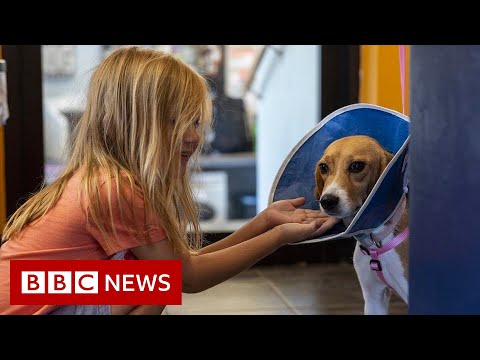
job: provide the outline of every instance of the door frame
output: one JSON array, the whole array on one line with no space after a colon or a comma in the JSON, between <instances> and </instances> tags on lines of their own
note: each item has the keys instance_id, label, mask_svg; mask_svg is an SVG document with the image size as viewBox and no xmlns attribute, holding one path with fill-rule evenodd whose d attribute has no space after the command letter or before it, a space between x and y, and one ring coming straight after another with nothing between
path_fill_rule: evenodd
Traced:
<instances>
[{"instance_id":1,"label":"door frame","mask_svg":"<svg viewBox=\"0 0 480 360\"><path fill-rule=\"evenodd\" d=\"M5 135L5 162L6 194L6 209L8 218L34 192L42 186L44 178L43 120L42 92L41 45L3 45L3 57L6 61L8 68L7 75L8 99L10 116L4 129Z\"/></svg>"}]
</instances>

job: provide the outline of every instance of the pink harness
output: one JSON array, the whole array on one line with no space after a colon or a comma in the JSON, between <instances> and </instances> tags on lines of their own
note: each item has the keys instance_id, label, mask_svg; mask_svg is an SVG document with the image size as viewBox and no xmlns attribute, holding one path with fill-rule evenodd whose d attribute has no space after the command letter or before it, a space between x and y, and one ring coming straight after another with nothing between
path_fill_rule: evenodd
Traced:
<instances>
[{"instance_id":1,"label":"pink harness","mask_svg":"<svg viewBox=\"0 0 480 360\"><path fill-rule=\"evenodd\" d=\"M367 255L371 257L370 264L370 268L375 271L382 282L386 284L389 288L393 289L386 280L383 273L383 269L380 261L379 256L393 249L405 240L409 234L409 229L408 227L386 244L382 244L382 242L385 237L393 232L396 225L399 221L406 206L406 199L403 200L392 217L385 226L385 229L381 232L377 234L371 234L367 235L376 247L368 247L362 244L364 237L359 236L355 236L360 243L359 246L363 254Z\"/></svg>"}]
</instances>

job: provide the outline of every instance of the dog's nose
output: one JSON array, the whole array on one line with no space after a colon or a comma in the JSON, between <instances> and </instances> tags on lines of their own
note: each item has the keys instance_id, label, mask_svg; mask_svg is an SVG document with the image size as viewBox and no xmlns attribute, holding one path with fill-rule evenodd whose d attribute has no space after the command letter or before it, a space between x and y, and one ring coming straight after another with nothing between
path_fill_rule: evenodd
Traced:
<instances>
[{"instance_id":1,"label":"dog's nose","mask_svg":"<svg viewBox=\"0 0 480 360\"><path fill-rule=\"evenodd\" d=\"M326 210L332 210L338 205L339 201L339 197L332 195L327 194L327 195L322 196L321 200L320 201L322 207Z\"/></svg>"}]
</instances>

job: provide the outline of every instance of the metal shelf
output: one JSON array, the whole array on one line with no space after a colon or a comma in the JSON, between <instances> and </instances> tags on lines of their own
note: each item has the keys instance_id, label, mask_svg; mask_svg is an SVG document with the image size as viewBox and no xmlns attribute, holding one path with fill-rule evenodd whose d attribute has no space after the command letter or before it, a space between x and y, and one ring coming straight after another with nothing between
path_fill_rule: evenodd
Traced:
<instances>
[{"instance_id":1,"label":"metal shelf","mask_svg":"<svg viewBox=\"0 0 480 360\"><path fill-rule=\"evenodd\" d=\"M230 219L223 221L214 221L216 222L208 221L201 221L200 224L201 230L205 233L231 233L237 230L247 223L251 219Z\"/></svg>"},{"instance_id":2,"label":"metal shelf","mask_svg":"<svg viewBox=\"0 0 480 360\"><path fill-rule=\"evenodd\" d=\"M200 156L200 164L201 168L209 168L207 169L219 168L224 169L242 167L254 167L256 164L256 158L255 153L251 152L241 152L239 153L231 153L227 154L221 153L217 153L206 155Z\"/></svg>"}]
</instances>

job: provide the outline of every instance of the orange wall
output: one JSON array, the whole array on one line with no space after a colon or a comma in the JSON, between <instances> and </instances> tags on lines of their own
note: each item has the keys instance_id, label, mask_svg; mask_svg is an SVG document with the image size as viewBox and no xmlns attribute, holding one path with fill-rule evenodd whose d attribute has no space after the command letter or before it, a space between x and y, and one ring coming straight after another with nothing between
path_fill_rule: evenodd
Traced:
<instances>
[{"instance_id":1,"label":"orange wall","mask_svg":"<svg viewBox=\"0 0 480 360\"><path fill-rule=\"evenodd\" d=\"M5 186L6 182L5 171L5 161L4 130L3 126L0 126L0 231L2 231L5 225L6 219L6 193ZM2 47L0 44L0 60L2 57Z\"/></svg>"},{"instance_id":2,"label":"orange wall","mask_svg":"<svg viewBox=\"0 0 480 360\"><path fill-rule=\"evenodd\" d=\"M365 103L369 103L382 106L402 113L402 100L400 76L399 49L399 45L362 45L360 48L360 88L359 101ZM409 116L409 91L410 47L405 45L405 114Z\"/></svg>"}]
</instances>

